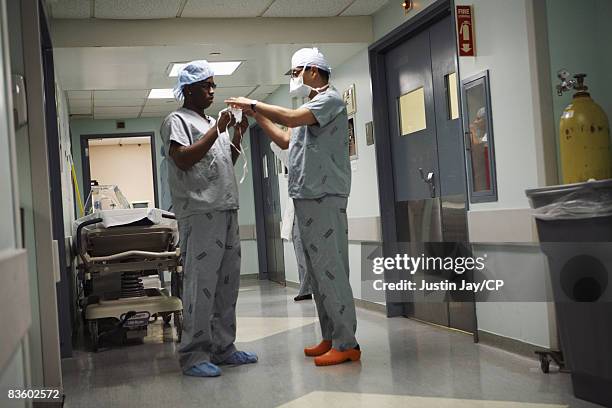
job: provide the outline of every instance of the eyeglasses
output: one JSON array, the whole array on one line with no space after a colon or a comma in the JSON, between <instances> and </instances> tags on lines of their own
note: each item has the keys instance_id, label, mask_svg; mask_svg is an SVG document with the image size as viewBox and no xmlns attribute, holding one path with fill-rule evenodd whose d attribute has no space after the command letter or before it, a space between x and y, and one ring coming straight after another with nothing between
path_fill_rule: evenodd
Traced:
<instances>
[{"instance_id":1,"label":"eyeglasses","mask_svg":"<svg viewBox=\"0 0 612 408\"><path fill-rule=\"evenodd\" d=\"M295 69L291 71L291 77L294 78L298 77L304 69L304 68L299 68L301 69ZM311 68L310 67L306 67L305 69L307 70Z\"/></svg>"}]
</instances>

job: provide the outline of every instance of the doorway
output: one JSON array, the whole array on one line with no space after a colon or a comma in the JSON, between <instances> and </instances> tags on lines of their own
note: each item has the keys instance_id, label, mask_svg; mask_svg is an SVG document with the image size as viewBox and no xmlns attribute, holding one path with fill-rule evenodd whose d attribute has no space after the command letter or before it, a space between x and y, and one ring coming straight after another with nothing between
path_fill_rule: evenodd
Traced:
<instances>
[{"instance_id":1,"label":"doorway","mask_svg":"<svg viewBox=\"0 0 612 408\"><path fill-rule=\"evenodd\" d=\"M89 195L92 185L117 185L123 194L134 208L159 208L157 185L157 169L155 153L155 140L152 133L135 133L133 134L92 135L82 135L81 140L84 190L85 200Z\"/></svg>"},{"instance_id":2,"label":"doorway","mask_svg":"<svg viewBox=\"0 0 612 408\"><path fill-rule=\"evenodd\" d=\"M403 251L413 256L459 257L468 253L466 176L459 95L457 51L452 9L450 0L440 0L389 35L370 47L370 61L373 85L373 98L381 213L383 232L383 248L387 257ZM472 297L456 302L447 296L440 296L438 301L427 301L416 294L414 297L388 302L388 316L405 316L474 333L476 325L475 304ZM429 276L444 277L442 271L418 271L417 277L428 280Z\"/></svg>"},{"instance_id":3,"label":"doorway","mask_svg":"<svg viewBox=\"0 0 612 408\"><path fill-rule=\"evenodd\" d=\"M256 125L250 128L251 158L253 165L253 175L257 240L260 274L260 279L268 279L286 286L284 259L284 246L280 234L281 212L278 175L283 169L270 147L268 139L262 128Z\"/></svg>"}]
</instances>

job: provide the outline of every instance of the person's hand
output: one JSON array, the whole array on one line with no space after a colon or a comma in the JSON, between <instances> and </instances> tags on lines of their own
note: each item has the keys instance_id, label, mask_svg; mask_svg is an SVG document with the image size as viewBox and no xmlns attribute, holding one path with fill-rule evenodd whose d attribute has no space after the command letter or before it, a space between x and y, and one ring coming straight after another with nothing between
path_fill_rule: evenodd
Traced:
<instances>
[{"instance_id":1,"label":"person's hand","mask_svg":"<svg viewBox=\"0 0 612 408\"><path fill-rule=\"evenodd\" d=\"M244 115L243 114L242 121L239 123L235 124L235 129L239 131L241 136L244 135L249 126L248 118Z\"/></svg>"},{"instance_id":2,"label":"person's hand","mask_svg":"<svg viewBox=\"0 0 612 408\"><path fill-rule=\"evenodd\" d=\"M251 104L255 102L254 100L243 97L233 97L226 99L224 102L230 106L236 108L242 109L243 111L246 110L250 110L251 108Z\"/></svg>"},{"instance_id":3,"label":"person's hand","mask_svg":"<svg viewBox=\"0 0 612 408\"><path fill-rule=\"evenodd\" d=\"M224 130L231 126L235 125L235 120L233 116L228 111L224 111L221 115L218 122L218 128Z\"/></svg>"}]
</instances>

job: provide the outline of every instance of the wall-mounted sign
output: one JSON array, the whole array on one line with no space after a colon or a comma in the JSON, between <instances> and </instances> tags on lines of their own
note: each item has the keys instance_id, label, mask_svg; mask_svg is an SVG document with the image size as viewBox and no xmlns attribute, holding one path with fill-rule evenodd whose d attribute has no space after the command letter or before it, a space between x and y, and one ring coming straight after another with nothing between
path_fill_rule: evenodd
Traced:
<instances>
[{"instance_id":1,"label":"wall-mounted sign","mask_svg":"<svg viewBox=\"0 0 612 408\"><path fill-rule=\"evenodd\" d=\"M347 113L349 116L354 114L356 111L355 87L355 84L353 84L343 92L343 99L346 105L347 109Z\"/></svg>"},{"instance_id":2,"label":"wall-mounted sign","mask_svg":"<svg viewBox=\"0 0 612 408\"><path fill-rule=\"evenodd\" d=\"M369 146L374 144L374 134L373 123L374 122L370 121L365 124L366 134L366 144Z\"/></svg>"},{"instance_id":3,"label":"wall-mounted sign","mask_svg":"<svg viewBox=\"0 0 612 408\"><path fill-rule=\"evenodd\" d=\"M458 42L459 56L475 56L475 43L473 23L473 7L468 5L469 6L456 6L457 25L458 35Z\"/></svg>"}]
</instances>

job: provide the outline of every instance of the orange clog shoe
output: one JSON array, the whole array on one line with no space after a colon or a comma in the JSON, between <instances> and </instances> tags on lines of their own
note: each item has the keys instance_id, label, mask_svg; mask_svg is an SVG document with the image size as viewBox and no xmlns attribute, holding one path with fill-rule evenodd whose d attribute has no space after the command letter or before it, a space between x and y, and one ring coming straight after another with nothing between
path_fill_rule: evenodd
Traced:
<instances>
[{"instance_id":1,"label":"orange clog shoe","mask_svg":"<svg viewBox=\"0 0 612 408\"><path fill-rule=\"evenodd\" d=\"M359 346L355 348L343 351L340 351L332 348L331 350L324 354L320 356L315 358L315 366L327 366L339 364L343 363L347 361L359 361L361 356L361 352Z\"/></svg>"},{"instance_id":2,"label":"orange clog shoe","mask_svg":"<svg viewBox=\"0 0 612 408\"><path fill-rule=\"evenodd\" d=\"M305 348L304 351L305 355L311 357L315 357L324 355L326 353L332 349L332 341L328 340L323 340L322 342L315 346Z\"/></svg>"}]
</instances>

